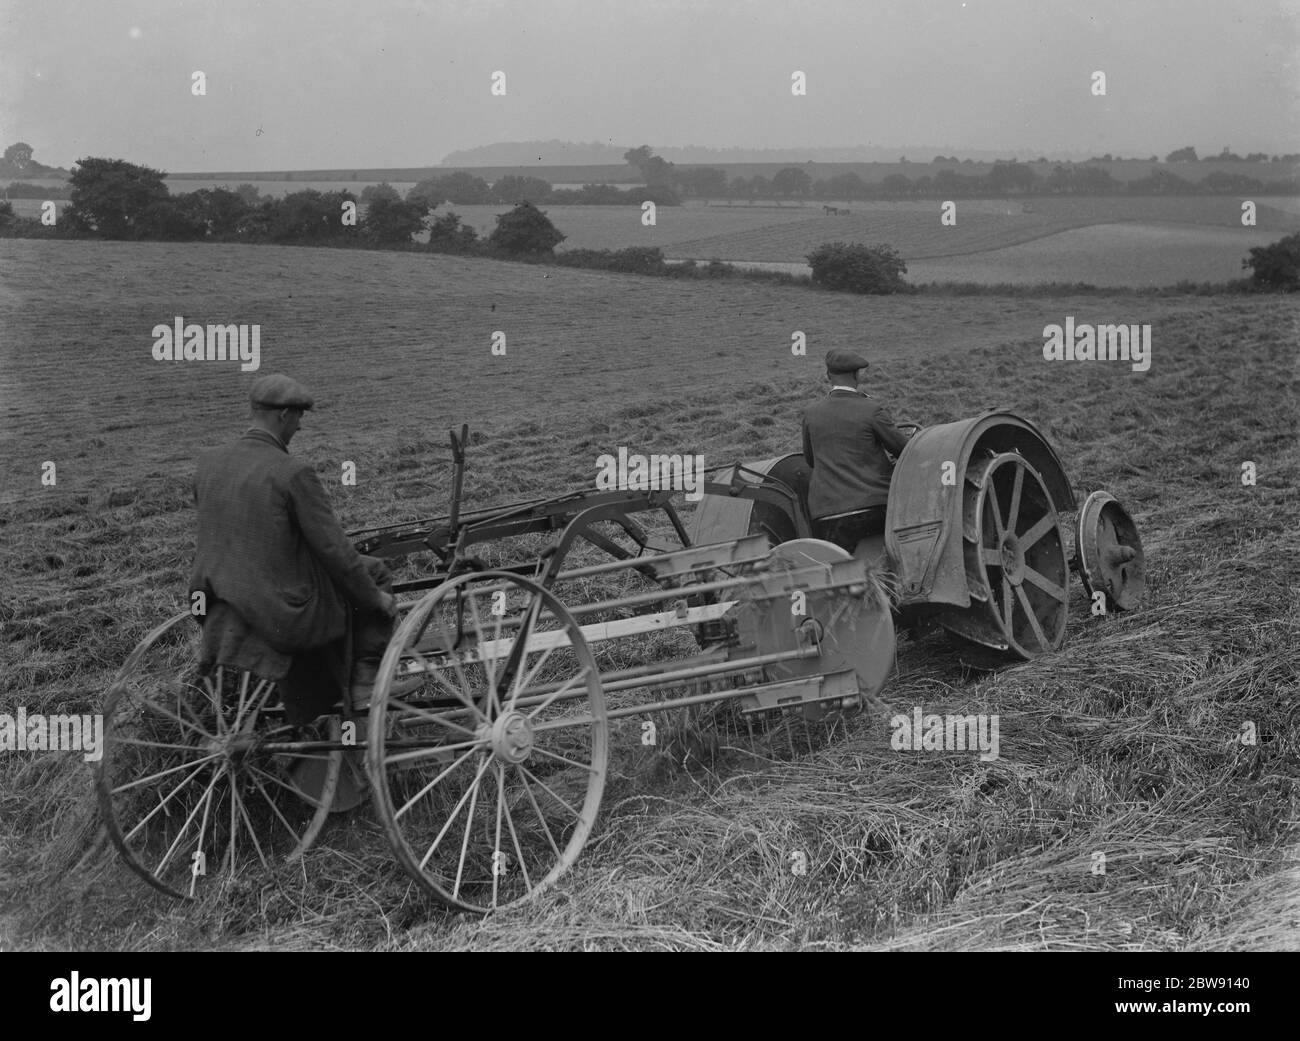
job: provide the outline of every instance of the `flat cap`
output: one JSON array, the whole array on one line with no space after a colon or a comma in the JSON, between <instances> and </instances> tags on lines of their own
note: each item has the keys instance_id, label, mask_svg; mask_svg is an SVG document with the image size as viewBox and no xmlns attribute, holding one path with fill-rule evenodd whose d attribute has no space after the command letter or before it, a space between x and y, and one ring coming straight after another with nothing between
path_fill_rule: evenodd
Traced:
<instances>
[{"instance_id":1,"label":"flat cap","mask_svg":"<svg viewBox=\"0 0 1300 1041\"><path fill-rule=\"evenodd\" d=\"M254 407L265 409L297 408L305 410L312 410L314 402L312 397L301 383L284 374L270 374L259 378L252 385L250 392L250 400Z\"/></svg>"},{"instance_id":2,"label":"flat cap","mask_svg":"<svg viewBox=\"0 0 1300 1041\"><path fill-rule=\"evenodd\" d=\"M835 348L827 352L825 360L828 373L842 373L851 372L869 366L869 362L860 355L855 352L839 348Z\"/></svg>"}]
</instances>

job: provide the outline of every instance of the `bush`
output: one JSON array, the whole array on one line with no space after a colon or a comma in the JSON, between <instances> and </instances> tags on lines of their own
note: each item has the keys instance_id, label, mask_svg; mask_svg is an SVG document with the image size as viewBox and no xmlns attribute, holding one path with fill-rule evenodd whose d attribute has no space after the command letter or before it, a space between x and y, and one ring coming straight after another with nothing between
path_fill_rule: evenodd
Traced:
<instances>
[{"instance_id":1,"label":"bush","mask_svg":"<svg viewBox=\"0 0 1300 1041\"><path fill-rule=\"evenodd\" d=\"M908 290L908 285L901 277L907 270L904 260L892 247L883 244L874 247L836 242L821 245L806 257L812 269L812 281L823 288L867 294L888 294Z\"/></svg>"},{"instance_id":2,"label":"bush","mask_svg":"<svg viewBox=\"0 0 1300 1041\"><path fill-rule=\"evenodd\" d=\"M1252 269L1252 286L1257 289L1281 290L1291 292L1300 289L1300 233L1295 233L1265 247L1250 248L1248 259L1243 260L1243 267Z\"/></svg>"},{"instance_id":3,"label":"bush","mask_svg":"<svg viewBox=\"0 0 1300 1041\"><path fill-rule=\"evenodd\" d=\"M506 175L495 182L492 186L492 201L512 204L524 201L535 203L547 201L552 192L552 184L542 179L528 176Z\"/></svg>"},{"instance_id":4,"label":"bush","mask_svg":"<svg viewBox=\"0 0 1300 1041\"><path fill-rule=\"evenodd\" d=\"M390 188L387 193L379 191L372 194L369 204L361 223L361 231L364 239L377 244L409 244L414 233L422 230L427 212L425 204L419 201L403 201L396 191Z\"/></svg>"},{"instance_id":5,"label":"bush","mask_svg":"<svg viewBox=\"0 0 1300 1041\"><path fill-rule=\"evenodd\" d=\"M85 158L79 160L70 178L70 211L77 215L78 226L109 239L130 239L139 237L137 226L146 209L169 198L164 172L114 159ZM165 211L165 206L151 211L148 220L155 224L163 217L166 224L175 215L174 211Z\"/></svg>"},{"instance_id":6,"label":"bush","mask_svg":"<svg viewBox=\"0 0 1300 1041\"><path fill-rule=\"evenodd\" d=\"M496 216L497 226L487 240L491 247L506 254L551 254L556 246L566 238L551 222L545 214L530 203L522 201L507 213Z\"/></svg>"},{"instance_id":7,"label":"bush","mask_svg":"<svg viewBox=\"0 0 1300 1041\"><path fill-rule=\"evenodd\" d=\"M191 241L206 238L208 227L202 213L203 200L185 194L153 201L142 209L135 221L135 234L138 239L157 241Z\"/></svg>"},{"instance_id":8,"label":"bush","mask_svg":"<svg viewBox=\"0 0 1300 1041\"><path fill-rule=\"evenodd\" d=\"M272 241L279 243L306 243L310 244L354 238L350 228L342 224L343 202L356 202L356 197L349 191L324 193L311 189L288 194L277 200L265 200L256 212L258 218L264 213L270 219L266 233Z\"/></svg>"},{"instance_id":9,"label":"bush","mask_svg":"<svg viewBox=\"0 0 1300 1041\"><path fill-rule=\"evenodd\" d=\"M618 250L574 249L555 255L555 261L562 266L647 275L663 275L672 267L664 261L662 250L656 247L629 247Z\"/></svg>"},{"instance_id":10,"label":"bush","mask_svg":"<svg viewBox=\"0 0 1300 1041\"><path fill-rule=\"evenodd\" d=\"M627 193L628 201L639 205L646 201L652 201L658 206L681 206L681 197L673 188L665 186L647 186L643 188L635 189L629 189Z\"/></svg>"},{"instance_id":11,"label":"bush","mask_svg":"<svg viewBox=\"0 0 1300 1041\"><path fill-rule=\"evenodd\" d=\"M492 201L491 190L487 182L462 171L421 181L407 192L406 201L424 203L430 210L445 202L461 205L482 204Z\"/></svg>"},{"instance_id":12,"label":"bush","mask_svg":"<svg viewBox=\"0 0 1300 1041\"><path fill-rule=\"evenodd\" d=\"M66 185L62 187L41 186L19 181L10 184L3 191L5 196L10 199L38 199L42 200L66 198L71 188Z\"/></svg>"},{"instance_id":13,"label":"bush","mask_svg":"<svg viewBox=\"0 0 1300 1041\"><path fill-rule=\"evenodd\" d=\"M392 202L401 201L402 197L391 185L385 182L373 185L369 185L362 190L358 200L362 206L369 206L377 200L382 199Z\"/></svg>"},{"instance_id":14,"label":"bush","mask_svg":"<svg viewBox=\"0 0 1300 1041\"><path fill-rule=\"evenodd\" d=\"M460 215L452 211L432 220L429 226L430 236L427 247L432 252L466 253L474 251L478 245L478 234L472 226L462 225Z\"/></svg>"}]
</instances>

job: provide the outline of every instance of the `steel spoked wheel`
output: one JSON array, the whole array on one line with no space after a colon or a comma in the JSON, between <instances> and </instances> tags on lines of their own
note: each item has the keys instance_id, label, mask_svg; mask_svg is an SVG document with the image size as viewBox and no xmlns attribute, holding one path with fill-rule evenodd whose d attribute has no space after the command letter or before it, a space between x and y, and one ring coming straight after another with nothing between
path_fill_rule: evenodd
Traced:
<instances>
[{"instance_id":1,"label":"steel spoked wheel","mask_svg":"<svg viewBox=\"0 0 1300 1041\"><path fill-rule=\"evenodd\" d=\"M608 724L599 672L579 626L553 593L533 581L508 572L488 571L454 578L426 595L410 612L390 641L371 700L367 762L377 812L400 864L429 893L452 908L481 913L523 902L543 891L575 862L593 827L604 789L608 750Z\"/></svg>"},{"instance_id":2,"label":"steel spoked wheel","mask_svg":"<svg viewBox=\"0 0 1300 1041\"><path fill-rule=\"evenodd\" d=\"M309 728L290 726L279 707L276 682L221 665L206 676L199 671L197 629L185 613L157 627L133 650L104 699L104 751L95 771L98 803L112 841L129 867L155 888L176 898L192 899L215 880L229 879L254 866L265 869L298 859L315 840L327 816L336 790L342 759L337 716Z\"/></svg>"},{"instance_id":3,"label":"steel spoked wheel","mask_svg":"<svg viewBox=\"0 0 1300 1041\"><path fill-rule=\"evenodd\" d=\"M1026 659L1058 649L1064 639L1068 604L1068 568L1059 518L1045 484L1038 472L1017 452L1006 452L968 469L964 491L963 539L968 587L974 602L965 624L948 625L963 636Z\"/></svg>"}]
</instances>

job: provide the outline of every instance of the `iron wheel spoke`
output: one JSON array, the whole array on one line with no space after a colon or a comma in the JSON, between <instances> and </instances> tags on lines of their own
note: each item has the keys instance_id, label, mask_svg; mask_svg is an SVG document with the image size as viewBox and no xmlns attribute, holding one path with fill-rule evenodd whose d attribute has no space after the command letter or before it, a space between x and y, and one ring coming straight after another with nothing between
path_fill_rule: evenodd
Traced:
<instances>
[{"instance_id":1,"label":"iron wheel spoke","mask_svg":"<svg viewBox=\"0 0 1300 1041\"><path fill-rule=\"evenodd\" d=\"M1016 592L1024 611L1028 618L1040 647L1045 650L1048 645L1044 632L1023 587L1017 586Z\"/></svg>"},{"instance_id":2,"label":"iron wheel spoke","mask_svg":"<svg viewBox=\"0 0 1300 1041\"><path fill-rule=\"evenodd\" d=\"M189 783L201 772L207 761L197 764L191 773L185 778L151 809L149 813L137 823L129 832L124 835L124 839L129 842L143 826L147 824L150 819L161 810L165 809L167 805L178 792ZM116 789L120 791L125 789Z\"/></svg>"},{"instance_id":3,"label":"iron wheel spoke","mask_svg":"<svg viewBox=\"0 0 1300 1041\"><path fill-rule=\"evenodd\" d=\"M1000 542L1005 533L1005 527L1001 515L1000 505L992 473L987 480L986 492L995 524L996 534Z\"/></svg>"},{"instance_id":4,"label":"iron wheel spoke","mask_svg":"<svg viewBox=\"0 0 1300 1041\"><path fill-rule=\"evenodd\" d=\"M485 636L480 613L477 607L477 596L470 590L467 594L472 614L480 665L482 666L487 684L487 700L494 709L496 717L501 714L501 707L497 685L497 673L495 651L491 659L483 652L486 645Z\"/></svg>"},{"instance_id":5,"label":"iron wheel spoke","mask_svg":"<svg viewBox=\"0 0 1300 1041\"><path fill-rule=\"evenodd\" d=\"M1032 526L1021 539L1022 549L1026 552L1048 532L1056 526L1056 516L1050 508L1041 519Z\"/></svg>"},{"instance_id":6,"label":"iron wheel spoke","mask_svg":"<svg viewBox=\"0 0 1300 1041\"><path fill-rule=\"evenodd\" d=\"M582 814L566 801L557 794L544 782L521 764L518 764L520 769L529 778L535 782L553 798L568 810L576 818L580 821L582 820Z\"/></svg>"},{"instance_id":7,"label":"iron wheel spoke","mask_svg":"<svg viewBox=\"0 0 1300 1041\"><path fill-rule=\"evenodd\" d=\"M576 769L594 773L598 772L593 765L577 762L566 758L560 755L549 751L538 746L534 745L533 751L554 760L558 761Z\"/></svg>"},{"instance_id":8,"label":"iron wheel spoke","mask_svg":"<svg viewBox=\"0 0 1300 1041\"><path fill-rule=\"evenodd\" d=\"M319 805L303 792L286 784L271 774L256 767L250 766L250 777L278 819L296 842L301 841L301 837L283 814L278 805L270 796L256 775L258 774L285 788L299 798L303 798L315 805Z\"/></svg>"},{"instance_id":9,"label":"iron wheel spoke","mask_svg":"<svg viewBox=\"0 0 1300 1041\"><path fill-rule=\"evenodd\" d=\"M394 813L394 818L399 818L407 812L415 803L421 799L479 749L477 745L470 748L423 787ZM432 753L433 749L427 750L421 749L386 758L386 763L390 763L400 760L405 762L408 757L413 758Z\"/></svg>"},{"instance_id":10,"label":"iron wheel spoke","mask_svg":"<svg viewBox=\"0 0 1300 1041\"><path fill-rule=\"evenodd\" d=\"M1006 529L1013 534L1017 534L1020 507L1025 471L1024 466L1016 466L1011 501L1009 507Z\"/></svg>"},{"instance_id":11,"label":"iron wheel spoke","mask_svg":"<svg viewBox=\"0 0 1300 1041\"><path fill-rule=\"evenodd\" d=\"M485 772L490 759L485 759L484 763L480 766L473 781L471 790L462 794L451 814L421 862L420 866L422 870L426 866L429 859L466 802L469 798L472 790L476 792L482 777ZM467 830L472 825L472 821L467 821Z\"/></svg>"},{"instance_id":12,"label":"iron wheel spoke","mask_svg":"<svg viewBox=\"0 0 1300 1041\"><path fill-rule=\"evenodd\" d=\"M469 844L470 835L473 829L473 823L478 797L481 779L486 771L486 766L491 762L490 758L485 758L484 763L480 768L470 791L470 800L467 815L465 831L462 842L452 894L453 898L457 898L463 877L464 866Z\"/></svg>"},{"instance_id":13,"label":"iron wheel spoke","mask_svg":"<svg viewBox=\"0 0 1300 1041\"><path fill-rule=\"evenodd\" d=\"M492 901L491 905L494 909L498 905L500 876L504 871L504 866L502 862L501 839L504 803L504 789L500 782L500 775L501 769L500 762L496 763L497 791L494 848L491 867L492 883Z\"/></svg>"},{"instance_id":14,"label":"iron wheel spoke","mask_svg":"<svg viewBox=\"0 0 1300 1041\"><path fill-rule=\"evenodd\" d=\"M1024 570L1025 578L1057 601L1064 603L1069 599L1066 590L1026 564Z\"/></svg>"},{"instance_id":15,"label":"iron wheel spoke","mask_svg":"<svg viewBox=\"0 0 1300 1041\"><path fill-rule=\"evenodd\" d=\"M146 777L138 779L112 789L112 794L118 794L174 773L191 767L200 768L207 763L213 760L221 758L221 753L212 753L197 759L159 771Z\"/></svg>"},{"instance_id":16,"label":"iron wheel spoke","mask_svg":"<svg viewBox=\"0 0 1300 1041\"><path fill-rule=\"evenodd\" d=\"M521 779L521 785L526 793L534 811L545 833L550 846L557 859L561 857L561 851L552 834L545 818L526 779L521 768L516 763L516 769L520 769Z\"/></svg>"},{"instance_id":17,"label":"iron wheel spoke","mask_svg":"<svg viewBox=\"0 0 1300 1041\"><path fill-rule=\"evenodd\" d=\"M527 869L526 862L508 803L505 807L505 817L509 830L514 848L519 861L520 868L525 884L526 892L531 893L533 888ZM497 763L498 788L504 792L506 777L504 765Z\"/></svg>"}]
</instances>

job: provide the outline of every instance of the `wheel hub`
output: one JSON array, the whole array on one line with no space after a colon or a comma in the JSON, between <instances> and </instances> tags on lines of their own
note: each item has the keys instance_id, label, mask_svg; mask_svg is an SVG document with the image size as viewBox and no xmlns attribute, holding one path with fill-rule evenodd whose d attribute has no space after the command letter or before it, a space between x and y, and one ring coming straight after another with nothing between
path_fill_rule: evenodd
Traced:
<instances>
[{"instance_id":1,"label":"wheel hub","mask_svg":"<svg viewBox=\"0 0 1300 1041\"><path fill-rule=\"evenodd\" d=\"M257 736L251 732L241 730L237 732L229 732L211 737L205 742L206 749L211 753L224 756L227 760L238 761L248 755L258 743Z\"/></svg>"},{"instance_id":2,"label":"wheel hub","mask_svg":"<svg viewBox=\"0 0 1300 1041\"><path fill-rule=\"evenodd\" d=\"M1017 586L1022 582L1025 559L1024 552L1019 539L1014 533L1008 531L1003 535L1000 545L1000 551L1003 570L1008 580Z\"/></svg>"},{"instance_id":3,"label":"wheel hub","mask_svg":"<svg viewBox=\"0 0 1300 1041\"><path fill-rule=\"evenodd\" d=\"M514 764L521 763L529 758L534 744L534 736L531 723L527 717L519 712L511 710L505 713L496 720L491 729L491 742L494 754L503 763Z\"/></svg>"}]
</instances>

